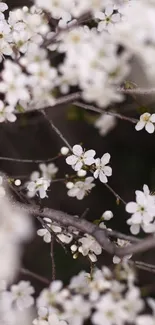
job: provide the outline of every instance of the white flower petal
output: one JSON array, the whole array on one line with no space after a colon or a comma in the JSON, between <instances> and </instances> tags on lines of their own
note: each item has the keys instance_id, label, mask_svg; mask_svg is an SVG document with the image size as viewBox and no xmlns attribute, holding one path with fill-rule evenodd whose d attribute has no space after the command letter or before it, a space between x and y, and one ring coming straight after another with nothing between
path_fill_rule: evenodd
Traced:
<instances>
[{"instance_id":1,"label":"white flower petal","mask_svg":"<svg viewBox=\"0 0 155 325\"><path fill-rule=\"evenodd\" d=\"M107 177L106 176L103 171L100 171L99 174L99 178L102 183L107 183L108 181Z\"/></svg>"},{"instance_id":2,"label":"white flower petal","mask_svg":"<svg viewBox=\"0 0 155 325\"><path fill-rule=\"evenodd\" d=\"M111 157L109 153L106 153L102 156L101 161L103 165L105 165L109 163L110 159L110 157Z\"/></svg>"},{"instance_id":3,"label":"white flower petal","mask_svg":"<svg viewBox=\"0 0 155 325\"><path fill-rule=\"evenodd\" d=\"M150 118L150 121L153 123L155 123L155 114L152 114Z\"/></svg>"},{"instance_id":4,"label":"white flower petal","mask_svg":"<svg viewBox=\"0 0 155 325\"><path fill-rule=\"evenodd\" d=\"M145 126L146 131L151 134L153 133L155 129L154 125L150 122L147 122Z\"/></svg>"},{"instance_id":5,"label":"white flower petal","mask_svg":"<svg viewBox=\"0 0 155 325\"><path fill-rule=\"evenodd\" d=\"M103 170L106 176L111 176L112 174L112 168L109 166L105 166Z\"/></svg>"},{"instance_id":6,"label":"white flower petal","mask_svg":"<svg viewBox=\"0 0 155 325\"><path fill-rule=\"evenodd\" d=\"M136 124L135 128L138 132L139 131L143 129L146 123L144 121L140 121Z\"/></svg>"},{"instance_id":7,"label":"white flower petal","mask_svg":"<svg viewBox=\"0 0 155 325\"><path fill-rule=\"evenodd\" d=\"M83 154L83 150L81 146L79 145L74 145L73 147L73 151L74 155L78 156L79 157Z\"/></svg>"},{"instance_id":8,"label":"white flower petal","mask_svg":"<svg viewBox=\"0 0 155 325\"><path fill-rule=\"evenodd\" d=\"M79 158L74 155L70 155L72 156L68 156L66 159L66 163L69 165L75 165L77 163L78 159Z\"/></svg>"},{"instance_id":9,"label":"white flower petal","mask_svg":"<svg viewBox=\"0 0 155 325\"><path fill-rule=\"evenodd\" d=\"M128 202L130 203L127 203L126 207L126 211L129 213L135 213L137 210L137 203L133 202Z\"/></svg>"},{"instance_id":10,"label":"white flower petal","mask_svg":"<svg viewBox=\"0 0 155 325\"><path fill-rule=\"evenodd\" d=\"M140 230L140 226L135 224L133 225L131 225L130 230L133 235L137 235L138 234Z\"/></svg>"},{"instance_id":11,"label":"white flower petal","mask_svg":"<svg viewBox=\"0 0 155 325\"><path fill-rule=\"evenodd\" d=\"M75 164L74 169L75 171L79 171L82 167L83 165L82 161L79 161Z\"/></svg>"}]
</instances>

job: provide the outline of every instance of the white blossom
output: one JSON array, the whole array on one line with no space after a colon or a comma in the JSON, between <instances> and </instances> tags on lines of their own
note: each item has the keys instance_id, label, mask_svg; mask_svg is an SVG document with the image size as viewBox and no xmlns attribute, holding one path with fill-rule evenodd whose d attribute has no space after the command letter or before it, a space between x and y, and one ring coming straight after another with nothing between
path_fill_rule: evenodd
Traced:
<instances>
[{"instance_id":1,"label":"white blossom","mask_svg":"<svg viewBox=\"0 0 155 325\"><path fill-rule=\"evenodd\" d=\"M58 169L54 163L51 163L47 165L42 163L43 164L39 164L39 167L42 173L42 177L45 179L49 180L53 179L58 171Z\"/></svg>"},{"instance_id":2,"label":"white blossom","mask_svg":"<svg viewBox=\"0 0 155 325\"><path fill-rule=\"evenodd\" d=\"M112 175L112 168L109 166L105 166L109 163L110 159L110 155L111 154L107 153L103 155L101 159L99 158L98 157L95 161L96 169L94 173L94 177L99 179L101 182L106 183L108 182L107 175L108 177Z\"/></svg>"},{"instance_id":3,"label":"white blossom","mask_svg":"<svg viewBox=\"0 0 155 325\"><path fill-rule=\"evenodd\" d=\"M81 146L79 145L74 145L73 148L73 155L68 156L66 159L66 163L72 166L72 167L75 171L79 171L82 167L84 165L90 166L91 165L94 163L94 158L95 154L96 154L94 150L89 150L85 152L83 150Z\"/></svg>"},{"instance_id":4,"label":"white blossom","mask_svg":"<svg viewBox=\"0 0 155 325\"><path fill-rule=\"evenodd\" d=\"M4 69L2 72L2 80L0 83L0 92L5 94L6 101L12 106L12 105L16 105L19 100L24 100L28 101L29 99L29 93L27 87L26 87L28 83L28 78L22 71L20 67L20 66L15 63L8 60L6 60L5 63Z\"/></svg>"},{"instance_id":5,"label":"white blossom","mask_svg":"<svg viewBox=\"0 0 155 325\"><path fill-rule=\"evenodd\" d=\"M24 310L22 309L27 308L34 304L34 299L32 296L33 292L34 294L34 289L30 284L30 282L25 281L21 281L16 285L12 285L11 288L12 297L13 301L16 305L19 310Z\"/></svg>"},{"instance_id":6,"label":"white blossom","mask_svg":"<svg viewBox=\"0 0 155 325\"><path fill-rule=\"evenodd\" d=\"M137 191L135 192L136 196L136 202L129 202L126 206L126 210L127 212L132 214L131 218L127 220L127 224L131 225L130 226L130 229L133 234L135 234L139 233L141 227L145 229L145 226L147 226L154 220L155 214L155 202L154 197L145 192L139 191Z\"/></svg>"},{"instance_id":7,"label":"white blossom","mask_svg":"<svg viewBox=\"0 0 155 325\"><path fill-rule=\"evenodd\" d=\"M56 223L54 221L53 223L51 219L47 218L43 218L43 222L44 221L46 225L42 228L37 231L37 234L42 237L43 237L43 239L46 243L50 243L52 239L52 232L55 233L57 238L62 242L68 244L72 241L73 237L73 236L66 231L61 230L63 229ZM46 227L47 224L47 229ZM50 231L51 229L51 233Z\"/></svg>"},{"instance_id":8,"label":"white blossom","mask_svg":"<svg viewBox=\"0 0 155 325\"><path fill-rule=\"evenodd\" d=\"M128 262L128 261L132 256L132 254L128 255L127 255L122 258L122 259L119 257L115 255L113 258L113 263L115 264L119 264L121 262L126 263L124 262ZM121 239L118 238L117 241L117 246L122 247L126 247L132 244L129 242L129 241Z\"/></svg>"},{"instance_id":9,"label":"white blossom","mask_svg":"<svg viewBox=\"0 0 155 325\"><path fill-rule=\"evenodd\" d=\"M14 122L16 121L16 117L14 113L14 107L10 105L4 105L4 104L0 99L0 122L3 122L7 120L10 122Z\"/></svg>"},{"instance_id":10,"label":"white blossom","mask_svg":"<svg viewBox=\"0 0 155 325\"><path fill-rule=\"evenodd\" d=\"M153 133L155 129L154 125L155 121L155 114L152 114L152 115L149 113L145 113L140 116L140 120L136 125L135 127L137 131L139 131L143 129L144 127L145 129L148 133Z\"/></svg>"},{"instance_id":11,"label":"white blossom","mask_svg":"<svg viewBox=\"0 0 155 325\"><path fill-rule=\"evenodd\" d=\"M107 135L116 125L116 118L113 116L108 115L106 114L102 114L95 122L95 124L94 124L96 128L98 128L100 135L103 136Z\"/></svg>"},{"instance_id":12,"label":"white blossom","mask_svg":"<svg viewBox=\"0 0 155 325\"><path fill-rule=\"evenodd\" d=\"M127 314L123 308L121 306L120 302L115 301L110 293L108 293L101 297L101 298L99 301L96 305L96 309L97 309L92 318L94 324L100 325L104 323L106 325L111 325L116 324L123 325L125 321L127 318Z\"/></svg>"},{"instance_id":13,"label":"white blossom","mask_svg":"<svg viewBox=\"0 0 155 325\"><path fill-rule=\"evenodd\" d=\"M85 236L79 239L79 243L81 243L80 247L78 249L79 252L82 253L83 256L87 256L93 261L91 262L96 262L97 260L97 259L96 255L100 255L102 253L102 249L101 247L93 237L87 234L85 234Z\"/></svg>"},{"instance_id":14,"label":"white blossom","mask_svg":"<svg viewBox=\"0 0 155 325\"><path fill-rule=\"evenodd\" d=\"M114 24L120 21L121 17L119 11L118 13L114 13L114 7L111 5L107 5L105 9L105 12L98 12L95 14L95 18L97 18L101 20L99 23L97 28L99 32L101 32L106 29L111 30Z\"/></svg>"},{"instance_id":15,"label":"white blossom","mask_svg":"<svg viewBox=\"0 0 155 325\"><path fill-rule=\"evenodd\" d=\"M36 181L32 181L28 182L27 187L28 193L26 194L30 197L34 197L37 194L39 194L40 198L43 199L46 197L47 197L47 191L50 185L50 181L41 177L42 178L38 178Z\"/></svg>"},{"instance_id":16,"label":"white blossom","mask_svg":"<svg viewBox=\"0 0 155 325\"><path fill-rule=\"evenodd\" d=\"M68 196L72 197L76 197L78 200L82 200L85 196L86 195L88 194L95 185L93 182L94 178L92 177L88 177L83 181L78 181L72 186L71 187L68 192L67 191Z\"/></svg>"},{"instance_id":17,"label":"white blossom","mask_svg":"<svg viewBox=\"0 0 155 325\"><path fill-rule=\"evenodd\" d=\"M33 324L36 325L54 325L52 324L57 325L66 325L68 324L64 321L60 319L59 318L57 314L55 313L50 313L48 309L44 307L40 307L42 308L39 308L38 313L38 318L33 321Z\"/></svg>"},{"instance_id":18,"label":"white blossom","mask_svg":"<svg viewBox=\"0 0 155 325\"><path fill-rule=\"evenodd\" d=\"M71 300L67 299L66 300L64 303L64 310L65 308L64 315L65 319L69 322L70 325L82 325L84 320L88 318L90 313L90 303L83 299L84 298L80 295L74 295Z\"/></svg>"}]
</instances>

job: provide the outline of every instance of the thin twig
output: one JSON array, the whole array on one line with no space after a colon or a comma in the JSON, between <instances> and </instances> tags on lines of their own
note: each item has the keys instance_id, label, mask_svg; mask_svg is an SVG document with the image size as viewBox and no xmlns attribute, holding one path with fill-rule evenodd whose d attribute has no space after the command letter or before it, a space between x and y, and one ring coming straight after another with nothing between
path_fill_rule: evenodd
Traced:
<instances>
[{"instance_id":1,"label":"thin twig","mask_svg":"<svg viewBox=\"0 0 155 325\"><path fill-rule=\"evenodd\" d=\"M73 103L75 104L74 105L85 109L88 110L92 110L90 111L96 112L100 114L103 114L113 116L122 120L124 120L134 123L134 124L138 122L138 120L133 118L128 117L118 113L106 110L103 110L92 105L85 104L81 102L77 101Z\"/></svg>"},{"instance_id":2,"label":"thin twig","mask_svg":"<svg viewBox=\"0 0 155 325\"><path fill-rule=\"evenodd\" d=\"M62 105L68 104L72 102L81 98L81 93L79 92L75 92L77 93L74 93L64 96L61 97L56 99L54 104L50 106L40 107L39 106L36 110L36 107L30 106L32 107L28 110L26 110L22 112L15 112L16 115L27 114L33 112L37 110L38 111L42 111L46 109L55 109L57 106Z\"/></svg>"},{"instance_id":3,"label":"thin twig","mask_svg":"<svg viewBox=\"0 0 155 325\"><path fill-rule=\"evenodd\" d=\"M118 193L113 190L113 188L109 187L111 186L106 183L103 184L108 188L108 189L116 198L116 199L120 201L125 205L126 205L126 201L125 203L124 199L122 199L120 195Z\"/></svg>"},{"instance_id":4,"label":"thin twig","mask_svg":"<svg viewBox=\"0 0 155 325\"><path fill-rule=\"evenodd\" d=\"M127 235L114 230L110 230L106 229L107 232L110 238L111 237L115 238L119 239L117 238L122 239L128 241L132 243L137 243L141 241L142 240L133 236Z\"/></svg>"},{"instance_id":5,"label":"thin twig","mask_svg":"<svg viewBox=\"0 0 155 325\"><path fill-rule=\"evenodd\" d=\"M45 111L43 110L42 109L42 114L43 114L45 118L48 122L52 128L57 134L60 138L66 145L72 152L72 148L69 143L60 131L54 124L51 119L49 120L47 115Z\"/></svg>"},{"instance_id":6,"label":"thin twig","mask_svg":"<svg viewBox=\"0 0 155 325\"><path fill-rule=\"evenodd\" d=\"M139 261L134 261L133 263L137 268L153 273L155 273L155 265L153 265Z\"/></svg>"},{"instance_id":7,"label":"thin twig","mask_svg":"<svg viewBox=\"0 0 155 325\"><path fill-rule=\"evenodd\" d=\"M150 89L146 88L139 87L135 88L131 88L133 89L129 88L131 89L119 88L117 89L119 92L127 94L137 94L146 95L155 94L155 88L148 88Z\"/></svg>"},{"instance_id":8,"label":"thin twig","mask_svg":"<svg viewBox=\"0 0 155 325\"><path fill-rule=\"evenodd\" d=\"M56 278L56 268L54 254L54 238L52 235L51 242L50 253L52 265L52 280L53 282Z\"/></svg>"},{"instance_id":9,"label":"thin twig","mask_svg":"<svg viewBox=\"0 0 155 325\"><path fill-rule=\"evenodd\" d=\"M21 268L20 271L20 273L23 273L21 274L29 276L47 285L51 284L49 283L51 282L47 279L33 272L28 270L29 269Z\"/></svg>"},{"instance_id":10,"label":"thin twig","mask_svg":"<svg viewBox=\"0 0 155 325\"><path fill-rule=\"evenodd\" d=\"M89 211L89 208L86 208L80 217L81 219L85 219Z\"/></svg>"},{"instance_id":11,"label":"thin twig","mask_svg":"<svg viewBox=\"0 0 155 325\"><path fill-rule=\"evenodd\" d=\"M18 162L21 163L46 163L51 162L59 158L61 156L59 155L57 156L52 158L44 159L36 159L38 160L34 159L35 160L31 159L22 159L18 158L4 157L0 157L0 160L5 161L17 162L18 164Z\"/></svg>"}]
</instances>

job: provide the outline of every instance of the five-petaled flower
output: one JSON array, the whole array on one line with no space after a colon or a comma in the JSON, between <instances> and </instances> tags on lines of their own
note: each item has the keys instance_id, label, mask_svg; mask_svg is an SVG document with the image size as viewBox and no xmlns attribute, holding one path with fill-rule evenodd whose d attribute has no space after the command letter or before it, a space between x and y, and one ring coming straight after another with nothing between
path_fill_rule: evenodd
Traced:
<instances>
[{"instance_id":1,"label":"five-petaled flower","mask_svg":"<svg viewBox=\"0 0 155 325\"><path fill-rule=\"evenodd\" d=\"M155 202L154 197L150 195L144 191L144 192L138 190L138 191L134 192L136 193L136 202L129 202L126 206L126 210L127 212L132 214L131 218L127 220L127 224L131 225L130 229L133 234L138 234L140 230L140 228L141 226L145 232L145 226L148 226L154 220L155 214Z\"/></svg>"},{"instance_id":2,"label":"five-petaled flower","mask_svg":"<svg viewBox=\"0 0 155 325\"><path fill-rule=\"evenodd\" d=\"M110 159L110 155L109 153L105 153L100 160L100 158L97 158L95 161L96 169L94 173L94 178L99 178L99 179L102 183L106 183L108 182L107 175L108 177L112 175L112 168L109 166L105 166L109 163Z\"/></svg>"},{"instance_id":3,"label":"five-petaled flower","mask_svg":"<svg viewBox=\"0 0 155 325\"><path fill-rule=\"evenodd\" d=\"M72 166L72 167L75 171L79 171L83 166L84 165L85 165L89 166L93 164L95 160L94 161L94 157L96 153L94 150L89 150L84 152L81 146L79 145L74 145L73 148L73 155L71 155L66 158L66 162L67 164Z\"/></svg>"},{"instance_id":4,"label":"five-petaled flower","mask_svg":"<svg viewBox=\"0 0 155 325\"><path fill-rule=\"evenodd\" d=\"M67 191L68 196L73 197L77 197L78 200L82 200L86 194L90 192L90 190L96 185L93 182L93 177L88 177L84 180L86 181L79 181L74 184L71 189L69 189L68 193Z\"/></svg>"},{"instance_id":5,"label":"five-petaled flower","mask_svg":"<svg viewBox=\"0 0 155 325\"><path fill-rule=\"evenodd\" d=\"M140 117L140 122L139 120L135 127L136 130L139 131L143 129L145 126L145 130L149 133L151 134L152 133L155 131L155 125L154 127L155 119L155 114L150 115L152 114L145 112L147 113L142 114Z\"/></svg>"},{"instance_id":6,"label":"five-petaled flower","mask_svg":"<svg viewBox=\"0 0 155 325\"><path fill-rule=\"evenodd\" d=\"M45 179L41 177L34 181L31 181L27 184L28 194L29 197L34 197L37 192L42 200L44 198L47 197L47 193L46 193L48 188L50 185L50 181Z\"/></svg>"}]
</instances>

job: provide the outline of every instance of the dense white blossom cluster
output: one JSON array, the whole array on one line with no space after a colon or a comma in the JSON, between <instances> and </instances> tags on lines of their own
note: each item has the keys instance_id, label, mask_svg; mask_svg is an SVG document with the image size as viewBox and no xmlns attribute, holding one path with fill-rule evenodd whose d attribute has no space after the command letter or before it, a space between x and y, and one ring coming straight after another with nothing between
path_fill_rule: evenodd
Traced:
<instances>
[{"instance_id":1,"label":"dense white blossom cluster","mask_svg":"<svg viewBox=\"0 0 155 325\"><path fill-rule=\"evenodd\" d=\"M81 325L89 318L91 318L92 323L97 325L104 324L112 325L113 324L120 325L120 324L139 322L139 315L144 309L144 302L141 296L141 291L134 285L134 275L129 267L125 266L123 268L122 277L118 280L114 277L108 268L104 267L100 270L96 269L90 274L83 271L72 278L68 286L64 289L61 281L53 281L49 288L43 290L37 300L38 314L38 318L34 320L33 324L36 325L46 324L47 325L52 324L52 316L56 320L56 324L66 324ZM45 320L45 323L42 323L41 320ZM121 282L122 279L125 283Z\"/></svg>"},{"instance_id":2,"label":"dense white blossom cluster","mask_svg":"<svg viewBox=\"0 0 155 325\"><path fill-rule=\"evenodd\" d=\"M155 114L146 107L138 120L121 115L117 110L117 105L124 100L126 92L132 95L132 90L138 90L139 86L129 87L127 79L131 76L133 60L136 60L150 84L155 88L155 0L33 0L32 6L19 8L10 11L6 3L0 1L0 62L1 66L0 85L0 123L7 122L15 122L20 114L39 109L42 113L44 108L53 106L70 101L70 96L75 96L72 103L78 106L74 99L80 98L83 109L89 109L101 114L94 124L103 137L115 127L117 117L134 122L136 131L144 129L151 134L155 132ZM123 325L127 324L144 325L155 325L155 303L153 299L144 300L139 288L135 286L135 276L130 267L132 254L128 254L133 237L117 236L113 230L114 237L111 241L112 229L107 227L106 222L113 218L113 213L107 209L99 219L95 220L93 225L101 233L106 234L108 245L113 244L117 251L112 250L113 255L113 263L117 265L113 273L107 268L96 269L95 264L105 248L96 240L94 232L77 229L72 226L67 226L44 216L40 221L42 226L36 233L48 244L54 239L64 247L68 246L74 259L81 255L89 260L92 268L90 274L83 271L71 279L69 284L65 288L60 280L53 280L49 288L43 289L36 302L37 313L33 320L33 325L82 325L90 319L91 323L95 325ZM35 291L29 282L21 281L16 284L11 284L20 270L20 261L22 253L21 245L31 238L33 233L33 225L30 218L22 211L21 206L16 205L8 193L5 183L6 179L0 176L0 315L0 324L7 325L23 325L21 313L33 306L35 302L33 295ZM68 168L70 166L74 175L66 174L64 179L55 179L59 168L52 162L48 164L40 163L39 170L32 173L29 181L22 186L20 178L9 182L16 186L15 191L21 198L30 202L33 197L46 198L52 182L61 181L65 183L68 196L80 200L84 199L94 187L97 179L111 190L119 203L121 197L107 184L113 170L109 165L111 157L107 151L100 158L96 157L95 149L86 150L79 143L71 147L54 125L54 128L67 147L62 147L58 156L63 156ZM136 201L125 204L125 211L131 215L127 222L133 235L137 235L142 230L146 233L155 233L155 195L151 193L147 185L143 185L143 191L136 190ZM120 248L129 248L124 255L117 256ZM146 309L153 312L146 315ZM28 198L24 197L26 189ZM122 238L130 238L131 242ZM91 103L96 106L89 105L84 103ZM77 221L81 217L75 216Z\"/></svg>"},{"instance_id":3,"label":"dense white blossom cluster","mask_svg":"<svg viewBox=\"0 0 155 325\"><path fill-rule=\"evenodd\" d=\"M112 175L112 168L106 165L110 162L110 154L108 153L104 154L101 158L93 158L96 154L95 150L90 149L92 150L84 151L83 148L79 145L74 145L72 150L73 154L68 156L66 159L66 163L72 166L72 167L75 171L82 172L79 176L85 176L85 169L89 171L93 174L94 177L87 177L83 180L77 181L74 183L69 181L66 185L69 190L67 194L71 197L75 197L79 200L83 199L90 191L95 185L93 181L98 178L103 183L107 183L108 181L108 177Z\"/></svg>"},{"instance_id":4,"label":"dense white blossom cluster","mask_svg":"<svg viewBox=\"0 0 155 325\"><path fill-rule=\"evenodd\" d=\"M153 1L140 1L134 0L120 1L114 0L84 1L66 0L48 1L34 0L34 6L29 8L25 7L11 11L5 16L5 11L9 9L5 3L1 3L0 14L0 52L1 62L6 57L1 75L0 90L4 97L4 101L0 103L0 122L7 120L13 123L16 119L16 114L22 109L27 110L39 108L50 105L54 105L56 99L54 94L58 94L58 90L63 93L68 93L70 89L75 86L81 90L81 95L85 101L96 102L99 106L106 107L111 104L122 101L124 97L118 89L130 74L133 56L137 56L149 78L154 85L154 36L155 26L154 22L155 8ZM154 118L146 113L140 117L140 121L136 126L136 130L141 130L144 126L149 133L154 133ZM107 122L103 116L96 126L100 128L103 135L115 124L113 117L109 117ZM62 63L54 65L51 57L63 54ZM58 21L54 30L50 27L48 14ZM94 22L93 27L77 24L81 18L84 23L89 19ZM111 125L104 127L104 123Z\"/></svg>"}]
</instances>

